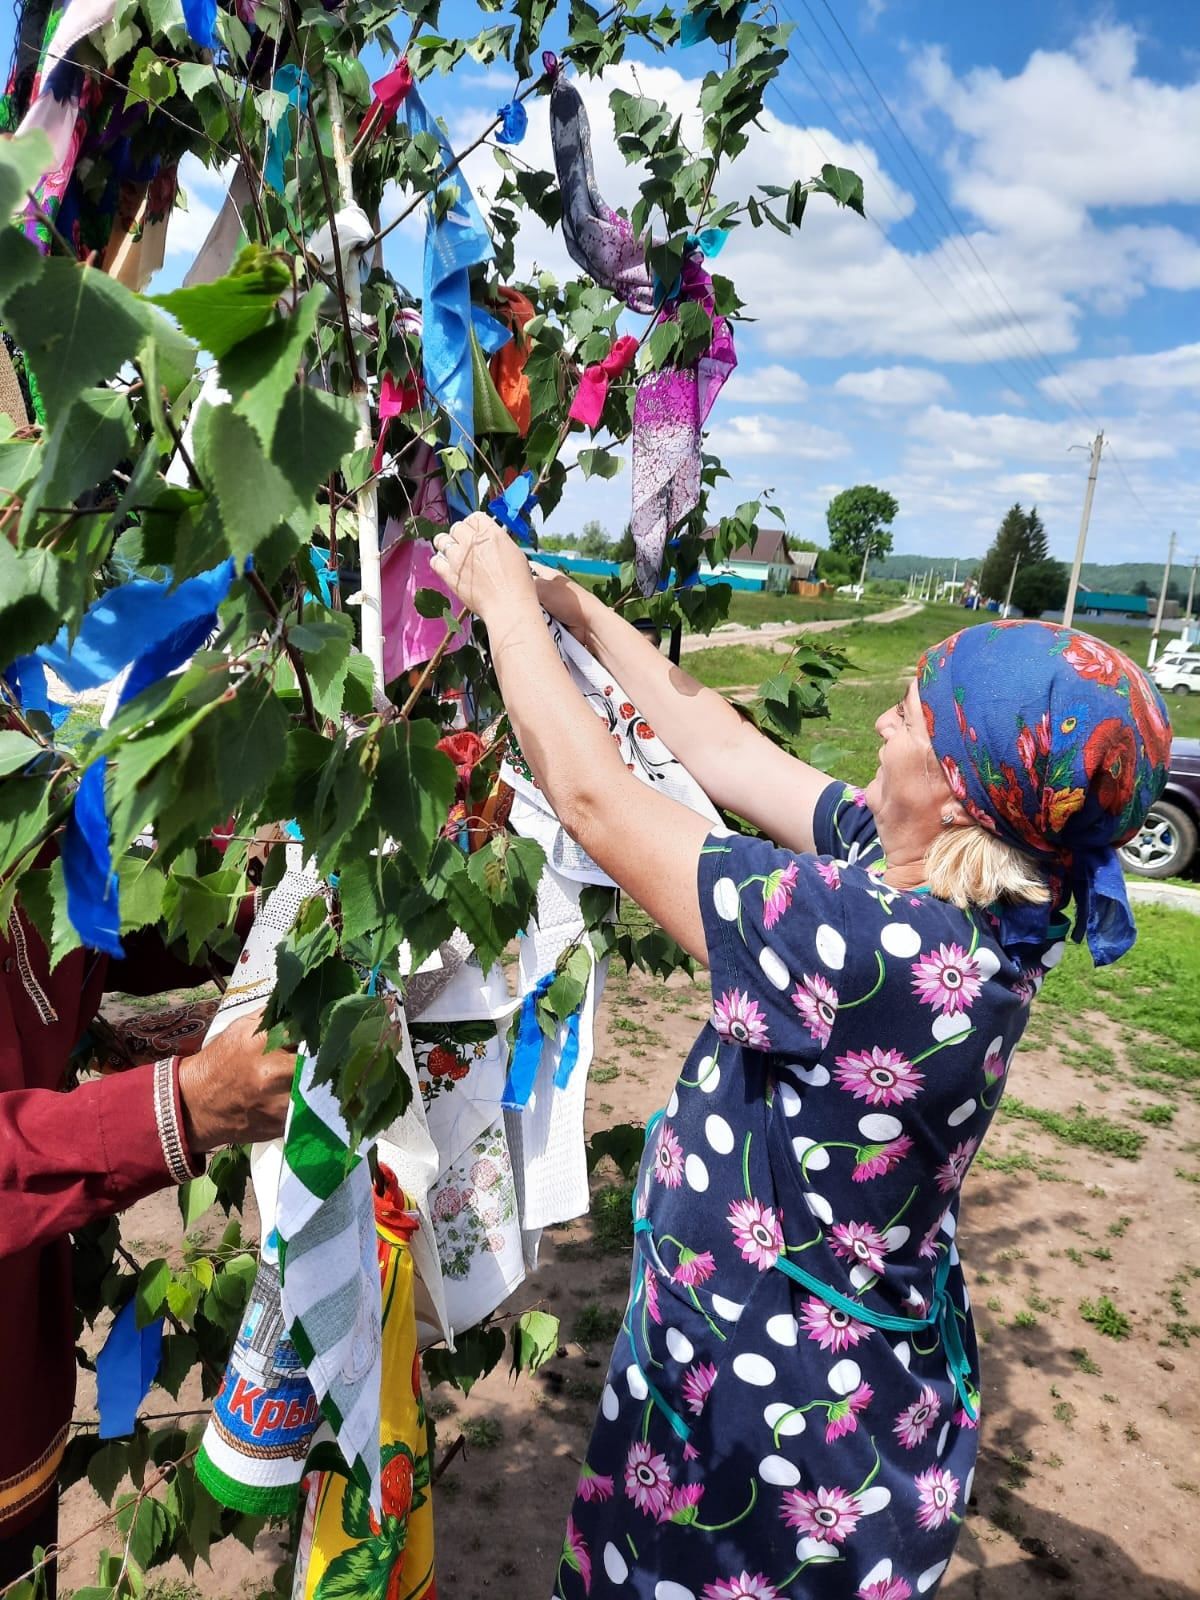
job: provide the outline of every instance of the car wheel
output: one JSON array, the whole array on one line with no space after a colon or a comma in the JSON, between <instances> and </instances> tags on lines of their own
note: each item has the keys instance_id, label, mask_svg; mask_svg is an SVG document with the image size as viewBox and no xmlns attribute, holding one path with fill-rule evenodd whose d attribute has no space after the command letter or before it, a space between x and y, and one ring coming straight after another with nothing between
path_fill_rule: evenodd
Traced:
<instances>
[{"instance_id":1,"label":"car wheel","mask_svg":"<svg viewBox=\"0 0 1200 1600\"><path fill-rule=\"evenodd\" d=\"M1178 875L1185 871L1195 855L1198 837L1195 823L1185 811L1171 803L1159 802L1149 812L1139 833L1120 848L1118 854L1125 869L1150 878L1165 878Z\"/></svg>"}]
</instances>

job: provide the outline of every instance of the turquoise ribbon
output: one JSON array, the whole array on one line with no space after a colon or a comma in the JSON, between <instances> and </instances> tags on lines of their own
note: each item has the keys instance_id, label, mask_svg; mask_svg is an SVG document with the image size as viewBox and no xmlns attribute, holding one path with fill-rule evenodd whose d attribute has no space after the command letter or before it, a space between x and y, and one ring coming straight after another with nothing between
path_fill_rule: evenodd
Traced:
<instances>
[{"instance_id":1,"label":"turquoise ribbon","mask_svg":"<svg viewBox=\"0 0 1200 1600\"><path fill-rule=\"evenodd\" d=\"M293 136L290 112L295 109L298 117L307 113L310 84L308 74L295 64L287 64L276 71L272 83L273 91L287 95L287 104L270 130L263 175L266 183L274 192L282 194L286 186L285 164L293 149Z\"/></svg>"}]
</instances>

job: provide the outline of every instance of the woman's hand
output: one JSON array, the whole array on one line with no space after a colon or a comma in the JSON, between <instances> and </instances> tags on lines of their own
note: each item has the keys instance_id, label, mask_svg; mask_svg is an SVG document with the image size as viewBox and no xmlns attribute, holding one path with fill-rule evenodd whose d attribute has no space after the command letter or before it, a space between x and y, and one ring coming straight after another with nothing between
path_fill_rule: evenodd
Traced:
<instances>
[{"instance_id":1,"label":"woman's hand","mask_svg":"<svg viewBox=\"0 0 1200 1600\"><path fill-rule=\"evenodd\" d=\"M187 1142L197 1156L230 1143L258 1142L283 1133L295 1070L296 1052L283 1049L267 1051L265 1036L258 1032L262 1019L262 1011L235 1020L196 1055L179 1064L179 1089Z\"/></svg>"},{"instance_id":2,"label":"woman's hand","mask_svg":"<svg viewBox=\"0 0 1200 1600\"><path fill-rule=\"evenodd\" d=\"M495 521L483 513L475 512L434 537L433 570L453 591L468 609L487 620L489 613L502 614L522 599L533 599L533 579L526 559L509 534Z\"/></svg>"},{"instance_id":3,"label":"woman's hand","mask_svg":"<svg viewBox=\"0 0 1200 1600\"><path fill-rule=\"evenodd\" d=\"M559 622L587 649L591 650L591 637L588 619L588 607L599 604L595 597L561 571L533 562L530 568L534 581L537 598L542 608Z\"/></svg>"}]
</instances>

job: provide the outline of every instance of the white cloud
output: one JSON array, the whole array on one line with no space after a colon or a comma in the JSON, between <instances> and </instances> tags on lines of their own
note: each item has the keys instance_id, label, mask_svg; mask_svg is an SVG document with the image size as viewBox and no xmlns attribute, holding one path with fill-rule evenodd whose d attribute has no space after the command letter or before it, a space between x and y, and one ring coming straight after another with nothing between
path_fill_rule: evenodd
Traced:
<instances>
[{"instance_id":1,"label":"white cloud","mask_svg":"<svg viewBox=\"0 0 1200 1600\"><path fill-rule=\"evenodd\" d=\"M1113 390L1135 391L1143 400L1171 396L1186 392L1200 399L1200 343L1192 343L1165 350L1146 353L1128 353L1110 357L1092 358L1067 365L1062 372L1067 388L1086 401L1093 401L1103 394ZM1055 379L1049 377L1042 382L1042 390L1054 399L1061 395L1061 387Z\"/></svg>"},{"instance_id":2,"label":"white cloud","mask_svg":"<svg viewBox=\"0 0 1200 1600\"><path fill-rule=\"evenodd\" d=\"M809 396L809 387L802 376L792 368L777 363L751 369L745 362L739 366L722 391L722 406L745 404L792 406L806 401Z\"/></svg>"},{"instance_id":3,"label":"white cloud","mask_svg":"<svg viewBox=\"0 0 1200 1600\"><path fill-rule=\"evenodd\" d=\"M843 435L819 425L778 418L765 413L726 415L714 412L715 424L709 434L712 448L721 456L771 456L777 458L779 469L786 475L789 461L824 460L849 454L849 444Z\"/></svg>"},{"instance_id":4,"label":"white cloud","mask_svg":"<svg viewBox=\"0 0 1200 1600\"><path fill-rule=\"evenodd\" d=\"M835 392L883 406L912 406L926 404L951 393L951 385L944 375L928 368L894 366L847 372L837 379L833 386Z\"/></svg>"}]
</instances>

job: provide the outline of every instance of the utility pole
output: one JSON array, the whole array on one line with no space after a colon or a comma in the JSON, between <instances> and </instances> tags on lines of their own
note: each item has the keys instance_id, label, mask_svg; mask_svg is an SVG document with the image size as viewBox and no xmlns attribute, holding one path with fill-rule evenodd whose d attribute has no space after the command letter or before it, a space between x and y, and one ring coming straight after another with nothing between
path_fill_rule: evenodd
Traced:
<instances>
[{"instance_id":1,"label":"utility pole","mask_svg":"<svg viewBox=\"0 0 1200 1600\"><path fill-rule=\"evenodd\" d=\"M1009 618L1011 603L1016 574L1021 558L1021 552L1018 551L1011 572L1004 605L1001 613L1004 620Z\"/></svg>"},{"instance_id":2,"label":"utility pole","mask_svg":"<svg viewBox=\"0 0 1200 1600\"><path fill-rule=\"evenodd\" d=\"M1196 582L1197 568L1200 563L1200 557L1193 557L1188 590L1185 621L1190 624L1192 619L1193 605Z\"/></svg>"},{"instance_id":3,"label":"utility pole","mask_svg":"<svg viewBox=\"0 0 1200 1600\"><path fill-rule=\"evenodd\" d=\"M865 591L865 584L867 569L873 542L869 537L864 552L858 589L857 599L861 600Z\"/></svg>"},{"instance_id":4,"label":"utility pole","mask_svg":"<svg viewBox=\"0 0 1200 1600\"><path fill-rule=\"evenodd\" d=\"M1091 461L1075 555L1070 578L1062 624L1069 627L1073 624L1074 611L1099 465L1103 446L1103 432L1099 431L1091 447Z\"/></svg>"},{"instance_id":5,"label":"utility pole","mask_svg":"<svg viewBox=\"0 0 1200 1600\"><path fill-rule=\"evenodd\" d=\"M957 603L957 568L959 563L957 557L954 562L951 584L951 603Z\"/></svg>"},{"instance_id":6,"label":"utility pole","mask_svg":"<svg viewBox=\"0 0 1200 1600\"><path fill-rule=\"evenodd\" d=\"M1173 562L1176 540L1176 535L1173 531L1170 536L1167 562L1164 571L1154 628L1149 645L1148 666L1153 667L1156 657L1164 613L1171 568Z\"/></svg>"}]
</instances>

